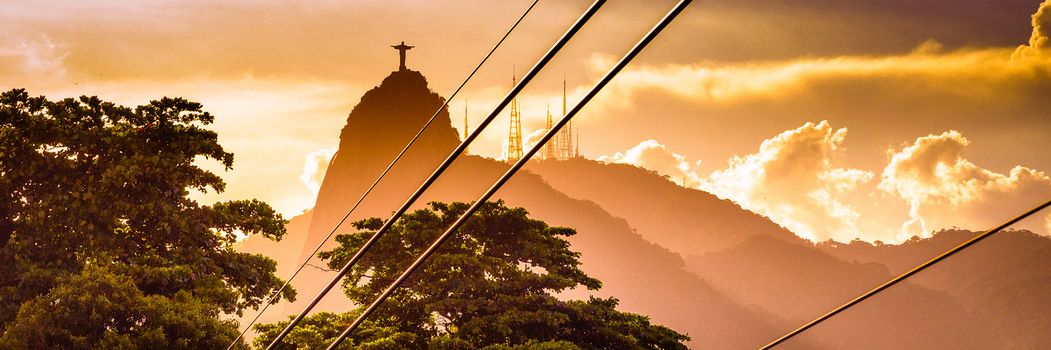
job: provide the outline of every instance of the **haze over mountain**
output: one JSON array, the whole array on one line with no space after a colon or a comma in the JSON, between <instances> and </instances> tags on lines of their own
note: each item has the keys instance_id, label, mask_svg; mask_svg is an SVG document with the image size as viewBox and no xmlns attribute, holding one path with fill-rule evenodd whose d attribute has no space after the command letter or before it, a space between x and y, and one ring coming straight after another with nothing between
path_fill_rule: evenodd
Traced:
<instances>
[{"instance_id":1,"label":"haze over mountain","mask_svg":"<svg viewBox=\"0 0 1051 350\"><path fill-rule=\"evenodd\" d=\"M793 326L801 324L889 279L891 271L879 263L853 263L832 256L763 217L743 210L735 204L699 190L687 189L654 172L624 164L607 164L581 159L565 162L538 161L528 169L541 175L555 187L579 198L588 198L616 215L623 217L647 239L685 255L688 268L742 304L752 305L785 319ZM998 337L989 337L973 322L974 317L959 317L969 312L959 302L945 292L925 286L906 283L880 297L822 328L815 329L808 339L823 342L837 348L928 348L956 344L964 347L979 344L995 346L1000 345Z\"/></svg>"},{"instance_id":2,"label":"haze over mountain","mask_svg":"<svg viewBox=\"0 0 1051 350\"><path fill-rule=\"evenodd\" d=\"M594 202L614 215L625 219L648 240L684 255L706 253L734 246L754 235L765 234L782 239L793 240L797 239L792 233L757 214L743 210L740 206L728 200L724 200L704 191L686 189L652 171L625 164L609 164L581 158L564 161L541 161L530 164L526 169L541 176L555 188L575 198L583 198Z\"/></svg>"},{"instance_id":3,"label":"haze over mountain","mask_svg":"<svg viewBox=\"0 0 1051 350\"><path fill-rule=\"evenodd\" d=\"M622 309L650 316L654 322L690 334L690 347L724 349L755 348L881 282L903 266L888 246L848 249L828 244L819 246L802 239L764 217L702 191L684 188L650 171L629 165L602 163L578 158L565 161L537 161L518 174L496 195L510 206L527 208L531 215L552 225L572 227L579 233L569 238L573 249L582 253L583 270L605 283L595 295L620 297ZM314 209L291 220L287 239L270 245L250 238L243 249L270 255L279 261L279 272L285 277L323 239L400 149L444 100L428 89L426 79L419 72L404 70L392 73L380 85L367 92L349 116L338 148L322 183ZM975 300L999 307L1018 308L1042 302L1035 294L1023 305L1003 296L1004 288L986 288L968 295L954 292L943 283L909 281L786 346L807 349L855 348L862 349L902 348L1027 346L1040 343L1040 339L1017 340L984 332L975 322L989 318L990 312L967 306ZM386 218L459 142L445 109L424 136L348 221L375 216ZM508 168L504 162L477 156L462 156L414 207L419 208L429 201L471 201ZM296 303L272 309L264 321L279 319L296 312L331 278L331 271L309 266L294 282L300 296ZM320 308L343 311L350 306L340 295L330 295ZM1031 264L1043 258L1034 251L1013 261L1015 265ZM1030 315L1029 330L1051 318L1045 315ZM1045 236L1018 236L1051 245ZM588 293L574 290L566 298L581 298ZM1035 274L1032 279L1008 281L1017 284L1048 276ZM984 275L994 281L1000 277L990 272ZM1023 322L1016 318L1000 318L1008 322ZM350 232L347 224L336 232Z\"/></svg>"},{"instance_id":4,"label":"haze over mountain","mask_svg":"<svg viewBox=\"0 0 1051 350\"><path fill-rule=\"evenodd\" d=\"M1047 332L1051 323L1047 310L1051 310L1051 300L1048 296L1047 286L1051 284L1051 239L1025 231L1005 231L991 237L915 276L912 280L914 284L941 291L951 295L965 307L975 322L982 322L1003 339L1005 348L1051 348L1051 335ZM844 260L885 265L892 274L899 274L979 234L980 233L960 230L944 230L928 239L912 239L900 245L875 245L858 241L847 244L828 242L819 245L820 249Z\"/></svg>"},{"instance_id":5,"label":"haze over mountain","mask_svg":"<svg viewBox=\"0 0 1051 350\"><path fill-rule=\"evenodd\" d=\"M624 221L609 214L593 203L569 197L553 189L537 175L523 172L516 177L496 196L510 205L527 208L533 216L554 225L572 227L579 233L569 238L574 250L581 251L584 271L605 282L597 295L618 297L624 310L648 315L656 322L690 334L692 346L711 348L736 348L743 344L758 345L782 327L773 316L737 304L696 276L688 272L680 256L645 240ZM428 90L423 76L413 71L393 72L381 85L367 93L351 114L341 136L341 144L326 174L316 206L310 213L296 218L290 223L289 242L307 242L301 245L261 247L253 241L245 244L279 259L283 268L288 270L287 260L304 258L338 221L398 150L443 101ZM444 110L435 124L438 128L425 134L421 141L377 188L366 203L357 210L350 220L373 216L385 217L402 202L459 141L450 131L448 115ZM467 156L458 161L417 204L417 208L430 201L470 201L507 168L506 163L475 156ZM317 268L307 268L294 282L301 296L299 301L285 308L284 313L298 312L332 275ZM345 302L329 296L321 308L347 308ZM567 297L585 297L586 292L571 292ZM309 230L301 231L305 220L310 220ZM293 257L289 251L304 252ZM352 230L344 226L340 232Z\"/></svg>"}]
</instances>

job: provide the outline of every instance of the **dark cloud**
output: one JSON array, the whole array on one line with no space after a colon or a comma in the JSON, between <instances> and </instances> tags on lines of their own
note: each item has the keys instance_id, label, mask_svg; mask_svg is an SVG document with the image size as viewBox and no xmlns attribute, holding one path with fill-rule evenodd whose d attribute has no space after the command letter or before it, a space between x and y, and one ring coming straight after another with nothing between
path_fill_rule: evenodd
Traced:
<instances>
[{"instance_id":1,"label":"dark cloud","mask_svg":"<svg viewBox=\"0 0 1051 350\"><path fill-rule=\"evenodd\" d=\"M1051 47L1051 0L1045 0L1041 5L1039 9L1032 17L1032 33L1028 43L1019 47L1014 54L1014 59L1024 59L1028 57L1038 56L1051 56L1047 52Z\"/></svg>"},{"instance_id":2,"label":"dark cloud","mask_svg":"<svg viewBox=\"0 0 1051 350\"><path fill-rule=\"evenodd\" d=\"M8 6L0 19L16 28L5 37L45 35L66 50L65 64L78 79L176 79L191 76L221 77L270 76L376 81L393 68L394 53L387 46L402 39L418 45L409 61L441 85L450 85L471 67L528 4L529 0L492 2L456 1L371 1L341 2L153 2L115 1L95 3L56 1L27 2ZM750 61L816 56L902 53L932 38L950 49L966 46L1014 46L1024 43L1030 29L1025 20L1038 6L1031 0L973 1L939 1L809 0L763 1L726 0L697 2L639 59L643 62ZM674 2L610 1L552 69L567 73L572 81L584 80L578 64L591 53L621 54ZM586 1L542 2L494 60L492 74L479 77L487 85L503 83L511 65L529 66L590 2Z\"/></svg>"},{"instance_id":3,"label":"dark cloud","mask_svg":"<svg viewBox=\"0 0 1051 350\"><path fill-rule=\"evenodd\" d=\"M1051 170L1051 155L1033 149L1051 147L1045 133L1051 126L1047 113L1051 105L1051 58L1037 57L1012 61L1012 49L876 57L844 57L833 59L808 59L762 64L701 64L677 66L638 66L622 74L583 116L577 126L592 134L611 135L606 139L589 141L588 149L605 154L631 146L623 142L640 137L654 138L707 165L727 158L759 143L768 136L813 120L826 120L854 131L844 147L852 148L851 164L874 170L886 160L886 150L921 136L951 129L961 130L980 146L968 149L969 157L1001 173L1018 164Z\"/></svg>"}]
</instances>

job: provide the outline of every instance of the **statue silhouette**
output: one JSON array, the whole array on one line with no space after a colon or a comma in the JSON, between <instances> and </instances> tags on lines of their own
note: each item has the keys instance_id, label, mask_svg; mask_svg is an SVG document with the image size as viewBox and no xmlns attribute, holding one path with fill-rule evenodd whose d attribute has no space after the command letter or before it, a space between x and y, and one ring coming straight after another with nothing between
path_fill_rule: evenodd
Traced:
<instances>
[{"instance_id":1,"label":"statue silhouette","mask_svg":"<svg viewBox=\"0 0 1051 350\"><path fill-rule=\"evenodd\" d=\"M408 46L402 40L401 44L390 46L399 51L400 59L400 64L399 71L405 71L406 69L405 61L406 57L406 51L411 49L415 46Z\"/></svg>"}]
</instances>

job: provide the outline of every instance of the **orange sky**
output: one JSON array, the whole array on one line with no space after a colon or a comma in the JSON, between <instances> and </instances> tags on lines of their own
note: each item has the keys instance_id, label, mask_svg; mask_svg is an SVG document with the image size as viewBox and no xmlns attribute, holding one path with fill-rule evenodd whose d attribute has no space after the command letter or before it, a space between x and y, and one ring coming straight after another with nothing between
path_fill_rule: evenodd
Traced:
<instances>
[{"instance_id":1,"label":"orange sky","mask_svg":"<svg viewBox=\"0 0 1051 350\"><path fill-rule=\"evenodd\" d=\"M733 200L807 237L895 241L950 225L980 230L1051 195L1051 156L1045 150L1051 147L1051 43L1051 1L1011 0L975 4L936 0L897 2L810 0L765 1L726 0L698 2L577 118L585 157L640 165ZM346 115L365 91L397 67L397 53L388 46L404 40L414 46L407 65L426 74L433 90L446 96L527 5L528 1L328 1L299 3L268 1L212 2L116 1L36 1L5 4L0 24L0 89L22 87L53 98L93 95L132 106L167 95L199 100L214 115L222 143L236 155L235 170L226 174L228 192L202 199L258 197L293 215L312 205L313 194L308 185L327 149L335 149ZM520 99L525 135L542 127L547 104L558 110L562 77L568 79L571 103L674 2L612 1ZM513 66L520 73L532 64L590 2L543 0L462 95L470 99L470 123L476 123L509 87ZM506 135L504 118L470 150L498 158ZM451 106L454 127L462 126L463 98ZM1051 223L1042 217L1022 226L1047 233Z\"/></svg>"}]
</instances>

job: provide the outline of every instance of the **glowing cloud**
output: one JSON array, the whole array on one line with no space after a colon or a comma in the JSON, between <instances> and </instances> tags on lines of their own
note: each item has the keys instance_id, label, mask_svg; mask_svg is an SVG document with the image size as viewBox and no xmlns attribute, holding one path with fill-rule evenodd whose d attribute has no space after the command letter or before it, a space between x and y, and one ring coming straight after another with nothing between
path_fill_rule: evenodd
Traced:
<instances>
[{"instance_id":1,"label":"glowing cloud","mask_svg":"<svg viewBox=\"0 0 1051 350\"><path fill-rule=\"evenodd\" d=\"M907 54L879 57L856 57L812 58L775 62L741 63L699 63L687 65L641 66L626 71L618 77L618 83L605 93L601 101L608 108L631 108L636 92L661 91L701 103L720 106L737 106L768 99L795 98L836 95L841 98L870 98L874 95L885 96L912 96L966 98L982 101L997 100L1014 96L1017 92L1001 89L1031 85L1045 78L1032 72L1051 70L1051 62L1048 55L1026 55L1024 59L1012 59L1017 53L1010 49L979 49L937 53L936 45L928 41ZM823 90L831 87L840 87L845 85L861 90L854 93ZM1017 50L1030 52L1031 46L1023 46ZM606 58L596 56L592 61L601 62Z\"/></svg>"},{"instance_id":2,"label":"glowing cloud","mask_svg":"<svg viewBox=\"0 0 1051 350\"><path fill-rule=\"evenodd\" d=\"M934 230L951 227L960 227L980 230L996 224L1025 209L1051 197L1051 180L1046 173L1017 165L1006 175L982 168L961 157L962 149L970 143L962 134L956 131L949 131L938 135L930 135L918 138L915 142L892 155L889 165L884 169L878 188L897 195L908 202L910 219L902 225L899 235L902 239L914 236L927 236ZM1016 227L1047 233L1047 224L1031 221Z\"/></svg>"},{"instance_id":3,"label":"glowing cloud","mask_svg":"<svg viewBox=\"0 0 1051 350\"><path fill-rule=\"evenodd\" d=\"M305 162L302 173L299 178L310 191L316 197L320 191L320 187L328 167L335 153L336 149L322 149L309 153L305 157Z\"/></svg>"},{"instance_id":4,"label":"glowing cloud","mask_svg":"<svg viewBox=\"0 0 1051 350\"><path fill-rule=\"evenodd\" d=\"M538 129L524 136L523 143L523 152L533 147L537 144L540 139L547 131L546 129ZM539 158L539 153L538 155L533 158Z\"/></svg>"},{"instance_id":5,"label":"glowing cloud","mask_svg":"<svg viewBox=\"0 0 1051 350\"><path fill-rule=\"evenodd\" d=\"M829 239L849 240L859 235L856 223L859 213L841 199L844 194L873 179L873 173L860 170L836 167L833 160L841 151L847 128L833 130L826 120L818 124L808 123L794 130L789 130L763 142L757 152L743 157L736 156L730 159L728 168L713 172L702 184L702 188L723 198L731 199L745 208L764 215L802 237L817 241Z\"/></svg>"},{"instance_id":6,"label":"glowing cloud","mask_svg":"<svg viewBox=\"0 0 1051 350\"><path fill-rule=\"evenodd\" d=\"M597 160L602 162L628 164L654 171L661 175L669 177L674 182L685 187L697 187L701 181L695 170L700 164L700 160L692 164L683 155L673 152L655 140L650 139L642 142L624 152L618 152L610 156L600 156Z\"/></svg>"},{"instance_id":7,"label":"glowing cloud","mask_svg":"<svg viewBox=\"0 0 1051 350\"><path fill-rule=\"evenodd\" d=\"M847 56L760 62L701 62L685 65L635 66L619 75L616 84L606 91L602 103L612 108L626 108L632 105L632 98L637 92L651 90L661 91L709 105L745 105L770 99L818 97L822 102L833 96L841 100L863 100L921 97L931 103L959 101L962 97L974 101L996 101L1027 96L1031 90L1044 88L1051 66L1051 1L1044 0L1032 18L1032 33L1028 44L1015 48L968 48L945 52L937 41L927 40L908 53L884 56ZM590 69L597 72L612 64L613 56L593 55L589 62Z\"/></svg>"},{"instance_id":8,"label":"glowing cloud","mask_svg":"<svg viewBox=\"0 0 1051 350\"><path fill-rule=\"evenodd\" d=\"M1045 0L1040 6L1037 11L1032 17L1032 22L1033 30L1028 45L1023 45L1017 48L1013 57L1016 59L1044 55L1051 44L1049 37L1051 37L1051 0Z\"/></svg>"}]
</instances>

